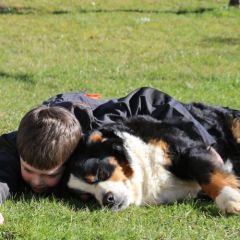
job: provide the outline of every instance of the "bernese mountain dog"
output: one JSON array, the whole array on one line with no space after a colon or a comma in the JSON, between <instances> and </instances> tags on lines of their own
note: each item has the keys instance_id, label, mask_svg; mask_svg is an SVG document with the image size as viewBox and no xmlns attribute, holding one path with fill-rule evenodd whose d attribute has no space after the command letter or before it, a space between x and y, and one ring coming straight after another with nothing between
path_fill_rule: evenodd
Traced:
<instances>
[{"instance_id":1,"label":"bernese mountain dog","mask_svg":"<svg viewBox=\"0 0 240 240\"><path fill-rule=\"evenodd\" d=\"M75 154L70 163L70 173L67 185L71 189L89 193L95 197L101 206L110 208L112 210L120 210L126 208L131 204L140 205L159 204L170 203L185 199L195 198L200 191L215 201L222 213L240 213L240 184L238 177L240 170L240 118L227 119L221 123L222 136L215 135L216 145L208 148L199 137L194 135L191 126L183 120L176 122L156 120L148 116L136 116L120 122L108 124L93 131L83 138ZM220 139L223 135L225 139Z\"/></svg>"}]
</instances>

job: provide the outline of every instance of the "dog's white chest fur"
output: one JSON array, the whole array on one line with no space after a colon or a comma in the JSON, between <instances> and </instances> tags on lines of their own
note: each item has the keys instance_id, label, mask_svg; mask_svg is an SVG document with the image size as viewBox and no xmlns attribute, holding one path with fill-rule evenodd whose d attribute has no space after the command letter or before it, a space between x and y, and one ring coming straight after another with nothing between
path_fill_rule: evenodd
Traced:
<instances>
[{"instance_id":1,"label":"dog's white chest fur","mask_svg":"<svg viewBox=\"0 0 240 240\"><path fill-rule=\"evenodd\" d=\"M123 133L117 133L123 138L124 142L124 146L130 165L133 166L134 172L134 177L130 180L131 182L133 194L132 198L134 203L138 205L147 204L155 204L168 203L183 199L195 197L199 191L200 187L197 183L193 182L189 182L183 181L174 176L171 172L167 171L164 165L166 162L166 156L163 150L159 147L155 145L149 144L144 142L139 138L125 132Z\"/></svg>"}]
</instances>

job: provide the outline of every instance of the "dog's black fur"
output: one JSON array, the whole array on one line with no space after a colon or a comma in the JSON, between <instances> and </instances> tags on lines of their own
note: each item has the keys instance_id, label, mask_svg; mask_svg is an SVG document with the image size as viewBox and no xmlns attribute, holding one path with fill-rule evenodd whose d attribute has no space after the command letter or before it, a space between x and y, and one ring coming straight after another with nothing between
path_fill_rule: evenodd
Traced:
<instances>
[{"instance_id":1,"label":"dog's black fur","mask_svg":"<svg viewBox=\"0 0 240 240\"><path fill-rule=\"evenodd\" d=\"M237 191L236 195L238 195L238 185L237 175L240 175L240 119L237 111L232 111L221 108L206 108L201 109L201 105L196 104L191 110L195 117L208 131L215 140L216 143L212 146L218 153L206 146L195 130L193 125L182 119L178 121L174 119L168 122L156 120L148 116L139 116L133 117L124 121L106 125L91 133L83 138L71 162L71 174L80 179L88 184L92 185L109 180L118 166L122 167L123 174L128 178L131 178L135 170L129 161L129 155L126 149L124 138L120 134L125 132L142 140L147 144L159 143L160 142L165 144L163 149L168 159L162 166L167 171L177 178L185 182L196 182L211 198L215 199L220 196L223 189L227 186ZM240 199L236 196L237 200L235 206L222 206L221 203L217 203L223 212L240 213ZM108 194L100 201L101 205L114 206L116 204L111 202L113 197ZM226 170L223 166L228 160L232 163L232 169ZM117 160L118 164L110 164L109 156L113 156ZM85 188L78 190L89 191ZM226 197L231 199L231 196Z\"/></svg>"},{"instance_id":2,"label":"dog's black fur","mask_svg":"<svg viewBox=\"0 0 240 240\"><path fill-rule=\"evenodd\" d=\"M172 163L168 168L172 173L181 178L190 180L194 178L195 172L200 172L199 181L202 182L209 181L203 177L206 177L206 172L211 172L216 164L220 163L212 161L209 150L201 140L195 133L192 128L193 126L187 122L181 121L172 123L170 122L159 121L149 116L137 116L121 122L106 125L98 129L108 141L102 143L98 142L93 143L88 141L88 137L86 135L79 148L80 154L81 156L83 153L96 155L103 154L106 150L108 153L113 152L117 153L116 149L121 149L122 141L115 133L117 131L128 132L141 138L147 143L151 139L161 139L169 144ZM225 162L229 159L233 164L234 172L240 173L239 162L240 164L240 145L233 136L231 128L232 121L230 117L213 123L216 124L212 130L212 135L216 139L216 144L213 146ZM123 158L123 156L118 156L118 158ZM201 173L205 173L205 176L201 174ZM208 156L211 161L208 161Z\"/></svg>"}]
</instances>

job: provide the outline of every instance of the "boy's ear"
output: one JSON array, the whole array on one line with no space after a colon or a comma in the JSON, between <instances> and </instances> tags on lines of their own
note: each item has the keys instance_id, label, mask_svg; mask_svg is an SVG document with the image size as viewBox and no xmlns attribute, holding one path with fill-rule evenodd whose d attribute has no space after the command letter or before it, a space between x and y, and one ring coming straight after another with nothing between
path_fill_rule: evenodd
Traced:
<instances>
[{"instance_id":1,"label":"boy's ear","mask_svg":"<svg viewBox=\"0 0 240 240\"><path fill-rule=\"evenodd\" d=\"M88 137L87 142L89 144L100 142L102 142L106 140L106 138L104 138L102 133L99 131L96 130L91 133L90 134Z\"/></svg>"}]
</instances>

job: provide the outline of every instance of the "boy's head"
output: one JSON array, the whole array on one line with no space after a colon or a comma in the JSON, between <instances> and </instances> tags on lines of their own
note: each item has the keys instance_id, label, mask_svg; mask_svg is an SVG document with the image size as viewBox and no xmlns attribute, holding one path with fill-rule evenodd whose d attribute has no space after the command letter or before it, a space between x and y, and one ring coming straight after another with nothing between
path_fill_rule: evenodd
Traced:
<instances>
[{"instance_id":1,"label":"boy's head","mask_svg":"<svg viewBox=\"0 0 240 240\"><path fill-rule=\"evenodd\" d=\"M45 191L45 188L51 187L57 184L61 177L63 170L63 165L69 158L75 149L81 137L81 128L79 123L75 116L72 113L65 109L60 107L54 107L40 106L33 109L26 114L21 121L20 124L17 135L17 144L18 150L21 160L21 170L24 180L30 184L32 188L41 191L41 189Z\"/></svg>"}]
</instances>

